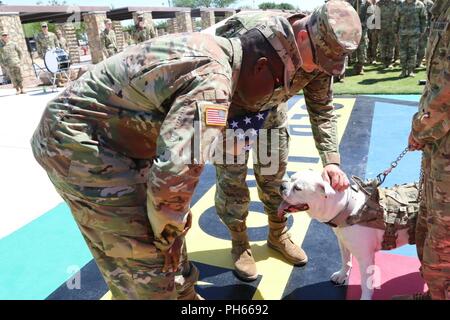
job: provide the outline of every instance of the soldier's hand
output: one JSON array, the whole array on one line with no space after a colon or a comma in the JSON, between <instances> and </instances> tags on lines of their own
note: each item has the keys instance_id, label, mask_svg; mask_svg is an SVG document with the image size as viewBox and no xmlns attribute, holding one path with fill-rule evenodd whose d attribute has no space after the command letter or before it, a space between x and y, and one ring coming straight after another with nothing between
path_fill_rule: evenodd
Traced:
<instances>
[{"instance_id":1,"label":"soldier's hand","mask_svg":"<svg viewBox=\"0 0 450 320\"><path fill-rule=\"evenodd\" d=\"M412 134L412 132L411 132L408 139L408 146L410 151L422 150L424 148L424 144L421 143L416 140Z\"/></svg>"},{"instance_id":2,"label":"soldier's hand","mask_svg":"<svg viewBox=\"0 0 450 320\"><path fill-rule=\"evenodd\" d=\"M184 242L184 238L188 231L191 227L192 223L192 216L191 212L189 212L184 230L174 241L172 245L168 250L163 252L164 258L165 258L164 265L162 269L163 272L174 272L178 271L179 266L180 262L182 247Z\"/></svg>"},{"instance_id":3,"label":"soldier's hand","mask_svg":"<svg viewBox=\"0 0 450 320\"><path fill-rule=\"evenodd\" d=\"M343 191L349 187L349 181L346 174L342 171L338 165L332 164L330 164L325 166L323 172L322 171L322 176L325 182L327 182L331 185L333 189L339 192Z\"/></svg>"}]
</instances>

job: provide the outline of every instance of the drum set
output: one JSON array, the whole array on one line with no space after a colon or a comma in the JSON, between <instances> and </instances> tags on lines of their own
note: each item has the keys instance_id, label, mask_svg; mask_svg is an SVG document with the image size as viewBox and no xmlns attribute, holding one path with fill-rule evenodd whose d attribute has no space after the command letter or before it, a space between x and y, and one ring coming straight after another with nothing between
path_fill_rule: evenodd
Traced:
<instances>
[{"instance_id":1,"label":"drum set","mask_svg":"<svg viewBox=\"0 0 450 320\"><path fill-rule=\"evenodd\" d=\"M70 79L69 72L71 61L70 63L70 58L68 53L64 50L60 48L52 48L45 53L44 59L44 63L47 70L53 75L51 80L53 88L55 88L55 84L57 80L62 78L64 75L68 82Z\"/></svg>"}]
</instances>

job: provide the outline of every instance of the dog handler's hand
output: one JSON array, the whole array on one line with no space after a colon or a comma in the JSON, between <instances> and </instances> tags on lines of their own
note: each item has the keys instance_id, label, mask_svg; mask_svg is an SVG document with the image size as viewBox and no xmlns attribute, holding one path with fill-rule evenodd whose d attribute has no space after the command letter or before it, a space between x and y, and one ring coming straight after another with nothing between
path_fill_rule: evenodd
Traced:
<instances>
[{"instance_id":1,"label":"dog handler's hand","mask_svg":"<svg viewBox=\"0 0 450 320\"><path fill-rule=\"evenodd\" d=\"M172 245L168 250L163 252L164 258L165 258L164 265L162 269L163 272L174 272L178 271L181 256L181 252L184 241L184 238L188 231L191 227L192 223L192 214L193 213L189 212L184 230L174 241Z\"/></svg>"},{"instance_id":2,"label":"dog handler's hand","mask_svg":"<svg viewBox=\"0 0 450 320\"><path fill-rule=\"evenodd\" d=\"M408 139L408 146L410 151L422 150L424 148L424 144L422 144L415 139L411 132Z\"/></svg>"},{"instance_id":3,"label":"dog handler's hand","mask_svg":"<svg viewBox=\"0 0 450 320\"><path fill-rule=\"evenodd\" d=\"M349 186L349 181L345 173L341 170L339 166L334 164L329 164L324 167L324 169L322 175L323 179L331 185L334 190L341 192L348 188Z\"/></svg>"}]
</instances>

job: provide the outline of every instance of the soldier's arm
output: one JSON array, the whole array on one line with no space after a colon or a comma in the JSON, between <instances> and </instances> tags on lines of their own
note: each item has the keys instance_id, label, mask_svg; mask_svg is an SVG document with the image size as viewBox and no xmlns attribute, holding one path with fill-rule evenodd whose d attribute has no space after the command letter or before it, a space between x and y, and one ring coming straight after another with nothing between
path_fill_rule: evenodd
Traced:
<instances>
[{"instance_id":1,"label":"soldier's arm","mask_svg":"<svg viewBox=\"0 0 450 320\"><path fill-rule=\"evenodd\" d=\"M422 6L422 10L420 12L420 30L421 34L425 32L426 31L427 23L427 15L425 6L426 5Z\"/></svg>"},{"instance_id":2,"label":"soldier's arm","mask_svg":"<svg viewBox=\"0 0 450 320\"><path fill-rule=\"evenodd\" d=\"M332 164L340 164L340 156L338 150L337 125L336 117L333 105L332 104L332 77L325 74L326 73L321 73L303 89L307 109L310 119L312 131L316 147L319 152L323 165Z\"/></svg>"},{"instance_id":3,"label":"soldier's arm","mask_svg":"<svg viewBox=\"0 0 450 320\"><path fill-rule=\"evenodd\" d=\"M38 55L38 56L42 57L43 56L42 53L42 47L40 42L39 37L36 37L35 39L36 43L36 47Z\"/></svg>"},{"instance_id":4,"label":"soldier's arm","mask_svg":"<svg viewBox=\"0 0 450 320\"><path fill-rule=\"evenodd\" d=\"M426 87L420 102L420 110L413 116L412 127L412 134L415 139L422 144L435 142L445 136L450 131L450 78L449 74L450 62L450 46L446 51L441 58L441 67L439 71L432 70L430 82Z\"/></svg>"},{"instance_id":5,"label":"soldier's arm","mask_svg":"<svg viewBox=\"0 0 450 320\"><path fill-rule=\"evenodd\" d=\"M207 111L224 110L222 114L226 119L228 107L231 99L230 94L230 81L224 76L216 73L212 73L202 78L196 77L189 85L189 89L178 95L170 107L170 110L163 123L160 130L160 136L157 143L157 157L149 173L147 197L147 213L155 236L155 246L164 251L170 248L176 238L183 232L190 212L190 202L205 163L213 151L215 146L220 140L221 133L225 128L225 124L214 124L217 120L211 119L207 123L206 116ZM182 153L183 149L188 153Z\"/></svg>"},{"instance_id":6,"label":"soldier's arm","mask_svg":"<svg viewBox=\"0 0 450 320\"><path fill-rule=\"evenodd\" d=\"M15 49L19 57L19 60L22 60L22 52L18 45L16 43L15 45Z\"/></svg>"},{"instance_id":7,"label":"soldier's arm","mask_svg":"<svg viewBox=\"0 0 450 320\"><path fill-rule=\"evenodd\" d=\"M394 29L397 35L399 31L399 26L400 26L399 22L400 18L399 11L399 6L397 5L395 9L394 20Z\"/></svg>"},{"instance_id":8,"label":"soldier's arm","mask_svg":"<svg viewBox=\"0 0 450 320\"><path fill-rule=\"evenodd\" d=\"M102 50L104 57L108 57L106 42L106 38L104 34L102 33L100 37L101 44Z\"/></svg>"}]
</instances>

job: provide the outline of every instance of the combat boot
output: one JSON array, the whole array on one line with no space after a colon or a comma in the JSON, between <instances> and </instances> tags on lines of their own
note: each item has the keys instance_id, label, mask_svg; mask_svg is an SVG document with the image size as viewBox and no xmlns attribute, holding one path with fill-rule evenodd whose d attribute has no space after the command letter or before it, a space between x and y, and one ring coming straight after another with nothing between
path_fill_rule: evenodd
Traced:
<instances>
[{"instance_id":1,"label":"combat boot","mask_svg":"<svg viewBox=\"0 0 450 320\"><path fill-rule=\"evenodd\" d=\"M401 78L403 78L407 76L407 70L406 69L402 69L402 71L400 75L398 76Z\"/></svg>"},{"instance_id":2,"label":"combat boot","mask_svg":"<svg viewBox=\"0 0 450 320\"><path fill-rule=\"evenodd\" d=\"M397 295L392 297L391 300L432 300L431 297L431 295L429 291L428 291L424 293L423 292L419 293L415 293L410 295Z\"/></svg>"},{"instance_id":3,"label":"combat boot","mask_svg":"<svg viewBox=\"0 0 450 320\"><path fill-rule=\"evenodd\" d=\"M414 69L410 70L412 69L408 70L408 76L411 77L415 77Z\"/></svg>"},{"instance_id":4,"label":"combat boot","mask_svg":"<svg viewBox=\"0 0 450 320\"><path fill-rule=\"evenodd\" d=\"M16 91L16 95L19 95L20 94L20 90L19 87L15 87Z\"/></svg>"},{"instance_id":5,"label":"combat boot","mask_svg":"<svg viewBox=\"0 0 450 320\"><path fill-rule=\"evenodd\" d=\"M308 260L307 256L303 249L295 244L291 239L290 235L287 231L287 220L283 222L269 221L269 234L267 242L268 247L278 251L291 263L296 266L302 266L306 264Z\"/></svg>"},{"instance_id":6,"label":"combat boot","mask_svg":"<svg viewBox=\"0 0 450 320\"><path fill-rule=\"evenodd\" d=\"M252 281L256 280L258 275L255 261L252 254L250 247L247 233L246 229L242 231L236 231L230 230L231 235L232 239L232 250L231 250L234 267L234 272L238 278L244 281Z\"/></svg>"},{"instance_id":7,"label":"combat boot","mask_svg":"<svg viewBox=\"0 0 450 320\"><path fill-rule=\"evenodd\" d=\"M355 76L356 75L362 75L364 74L363 67L362 65L355 65L354 68L353 72Z\"/></svg>"},{"instance_id":8,"label":"combat boot","mask_svg":"<svg viewBox=\"0 0 450 320\"><path fill-rule=\"evenodd\" d=\"M178 300L206 300L196 292L194 287L193 285L191 286L182 292L178 295Z\"/></svg>"},{"instance_id":9,"label":"combat boot","mask_svg":"<svg viewBox=\"0 0 450 320\"><path fill-rule=\"evenodd\" d=\"M26 93L23 88L24 87L20 87L20 94L25 94Z\"/></svg>"}]
</instances>

